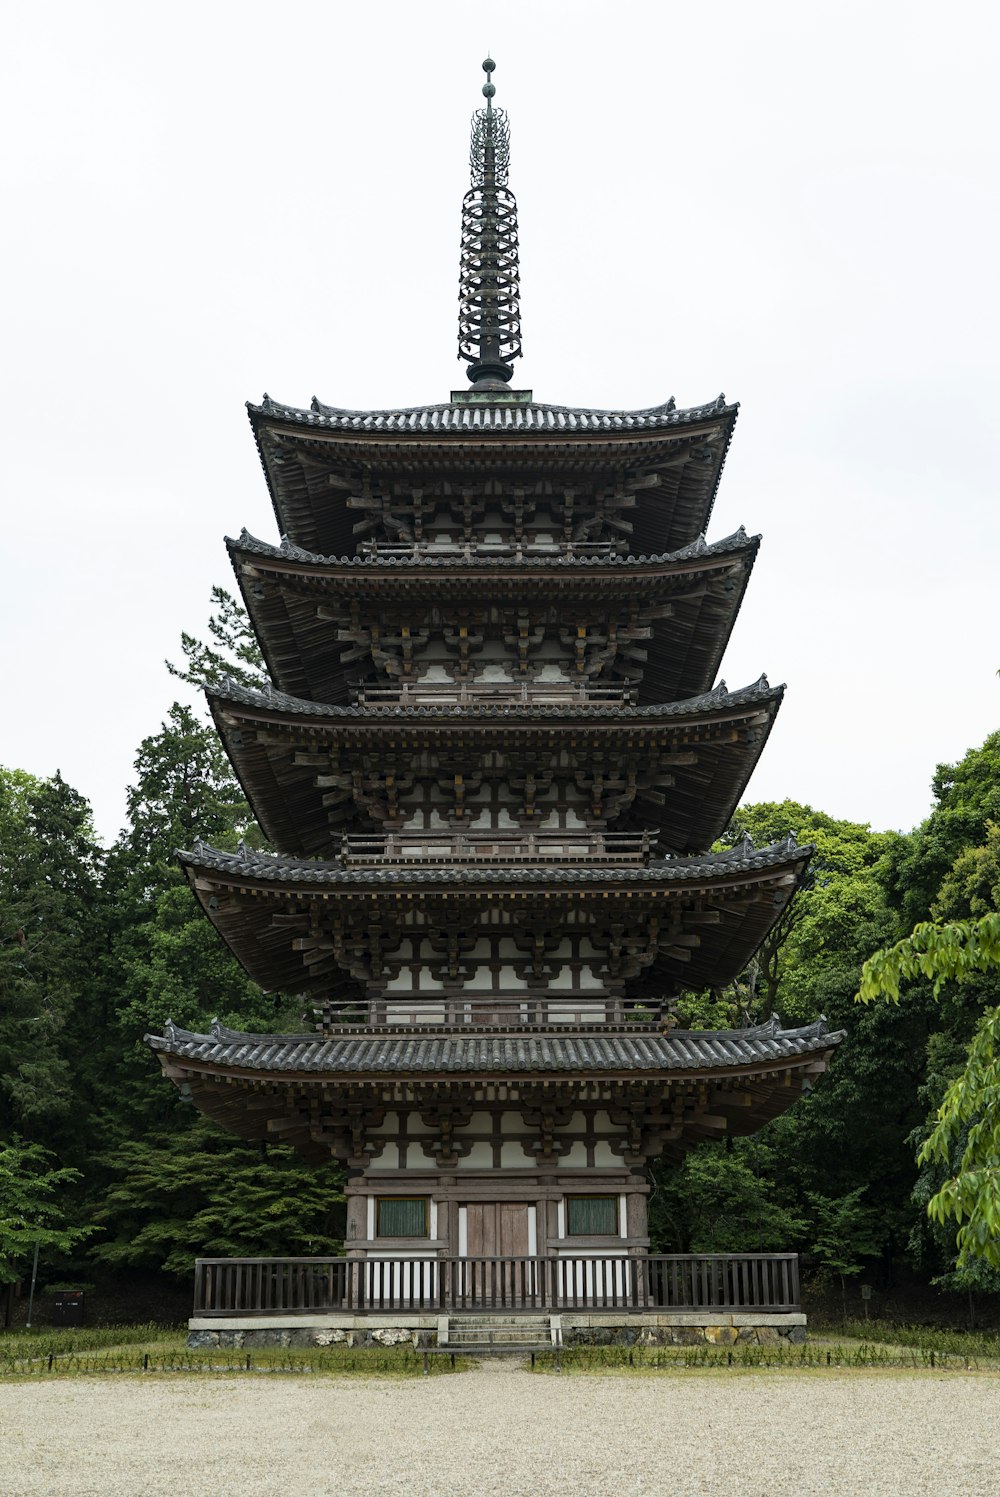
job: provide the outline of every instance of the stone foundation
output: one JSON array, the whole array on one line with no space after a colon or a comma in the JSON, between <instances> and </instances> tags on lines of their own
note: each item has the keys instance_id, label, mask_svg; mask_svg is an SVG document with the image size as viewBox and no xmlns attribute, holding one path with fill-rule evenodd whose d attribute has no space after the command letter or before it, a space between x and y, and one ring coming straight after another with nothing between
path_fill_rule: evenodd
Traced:
<instances>
[{"instance_id":1,"label":"stone foundation","mask_svg":"<svg viewBox=\"0 0 1000 1497\"><path fill-rule=\"evenodd\" d=\"M186 1345L191 1349L219 1348L230 1349L325 1347L335 1345L358 1346L393 1346L405 1343L416 1346L422 1333L428 1336L430 1345L437 1345L436 1331L422 1332L395 1328L355 1329L311 1327L268 1327L233 1330L198 1330L189 1332Z\"/></svg>"},{"instance_id":2,"label":"stone foundation","mask_svg":"<svg viewBox=\"0 0 1000 1497\"><path fill-rule=\"evenodd\" d=\"M806 1339L806 1316L798 1314L676 1312L672 1314L653 1313L625 1317L611 1313L500 1316L497 1324L538 1327L541 1335L560 1330L563 1346L584 1345L667 1346L802 1345ZM341 1345L356 1347L417 1344L424 1339L432 1346L462 1324L462 1316L359 1317L345 1316L299 1318L282 1324L250 1317L212 1322L205 1317L189 1322L188 1347L231 1349L318 1347Z\"/></svg>"},{"instance_id":3,"label":"stone foundation","mask_svg":"<svg viewBox=\"0 0 1000 1497\"><path fill-rule=\"evenodd\" d=\"M705 1345L731 1346L737 1344L776 1345L800 1345L806 1341L806 1327L802 1325L780 1327L748 1325L739 1327L712 1325L680 1326L647 1326L620 1325L616 1326L563 1326L563 1346L584 1345L690 1346Z\"/></svg>"}]
</instances>

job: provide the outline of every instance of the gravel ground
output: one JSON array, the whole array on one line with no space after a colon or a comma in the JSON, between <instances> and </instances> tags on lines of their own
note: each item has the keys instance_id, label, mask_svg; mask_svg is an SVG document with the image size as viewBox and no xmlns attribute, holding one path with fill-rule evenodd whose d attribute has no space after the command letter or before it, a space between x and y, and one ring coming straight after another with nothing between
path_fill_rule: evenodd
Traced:
<instances>
[{"instance_id":1,"label":"gravel ground","mask_svg":"<svg viewBox=\"0 0 1000 1497\"><path fill-rule=\"evenodd\" d=\"M88 1379L0 1384L0 1492L9 1497L306 1497L651 1497L667 1491L674 1497L771 1497L782 1493L831 1497L996 1497L1000 1491L999 1380L991 1375L871 1373L710 1373L639 1376L532 1376L515 1364L496 1362L464 1374L406 1381L311 1377Z\"/></svg>"}]
</instances>

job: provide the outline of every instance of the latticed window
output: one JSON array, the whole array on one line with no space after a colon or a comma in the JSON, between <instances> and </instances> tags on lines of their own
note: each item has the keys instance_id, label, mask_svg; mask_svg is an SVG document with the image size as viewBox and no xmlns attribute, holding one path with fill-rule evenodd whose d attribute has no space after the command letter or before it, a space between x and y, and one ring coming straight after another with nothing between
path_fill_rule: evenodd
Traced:
<instances>
[{"instance_id":1,"label":"latticed window","mask_svg":"<svg viewBox=\"0 0 1000 1497\"><path fill-rule=\"evenodd\" d=\"M614 1196L567 1196L565 1200L566 1210L566 1235L618 1236L618 1198Z\"/></svg>"},{"instance_id":2,"label":"latticed window","mask_svg":"<svg viewBox=\"0 0 1000 1497\"><path fill-rule=\"evenodd\" d=\"M377 1199L377 1235L389 1237L427 1237L429 1233L429 1202L427 1197L411 1198L390 1197Z\"/></svg>"}]
</instances>

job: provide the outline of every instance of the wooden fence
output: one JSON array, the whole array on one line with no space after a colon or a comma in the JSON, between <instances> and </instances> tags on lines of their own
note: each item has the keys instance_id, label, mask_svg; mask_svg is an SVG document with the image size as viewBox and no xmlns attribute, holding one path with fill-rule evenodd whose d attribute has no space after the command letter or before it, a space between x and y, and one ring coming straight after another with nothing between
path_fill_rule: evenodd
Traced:
<instances>
[{"instance_id":1,"label":"wooden fence","mask_svg":"<svg viewBox=\"0 0 1000 1497\"><path fill-rule=\"evenodd\" d=\"M796 1254L686 1255L639 1256L584 1254L568 1256L486 1257L381 1256L362 1258L215 1258L196 1261L194 1316L288 1316L335 1312L374 1314L389 1312L534 1311L614 1310L629 1313L669 1310L795 1312L800 1309L798 1258Z\"/></svg>"}]
</instances>

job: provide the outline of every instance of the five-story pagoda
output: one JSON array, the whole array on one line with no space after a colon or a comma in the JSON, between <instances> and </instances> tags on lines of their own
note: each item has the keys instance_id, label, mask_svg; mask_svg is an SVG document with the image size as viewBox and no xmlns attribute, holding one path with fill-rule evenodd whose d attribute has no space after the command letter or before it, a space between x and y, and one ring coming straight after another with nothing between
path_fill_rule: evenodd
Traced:
<instances>
[{"instance_id":1,"label":"five-story pagoda","mask_svg":"<svg viewBox=\"0 0 1000 1497\"><path fill-rule=\"evenodd\" d=\"M809 854L792 843L708 851L724 831L766 741L783 693L763 679L732 693L715 679L759 545L742 531L710 543L704 539L737 411L721 397L703 406L620 412L547 406L509 385L520 348L516 207L507 185L509 132L486 65L485 105L472 122L472 184L463 205L460 342L471 385L440 406L368 412L264 403L248 408L282 539L276 546L243 534L228 550L273 683L265 693L232 686L209 693L214 719L256 816L278 854L223 853L199 844L181 856L194 892L224 941L261 986L304 995L319 1017L315 1032L291 1035L168 1032L150 1039L168 1076L210 1117L247 1139L287 1141L312 1160L339 1159L346 1168L348 1256L440 1259L647 1253L647 1164L705 1139L752 1132L789 1106L826 1066L838 1037L822 1025L701 1033L674 1027L670 1007L684 989L720 988L736 979L794 895Z\"/></svg>"}]
</instances>

